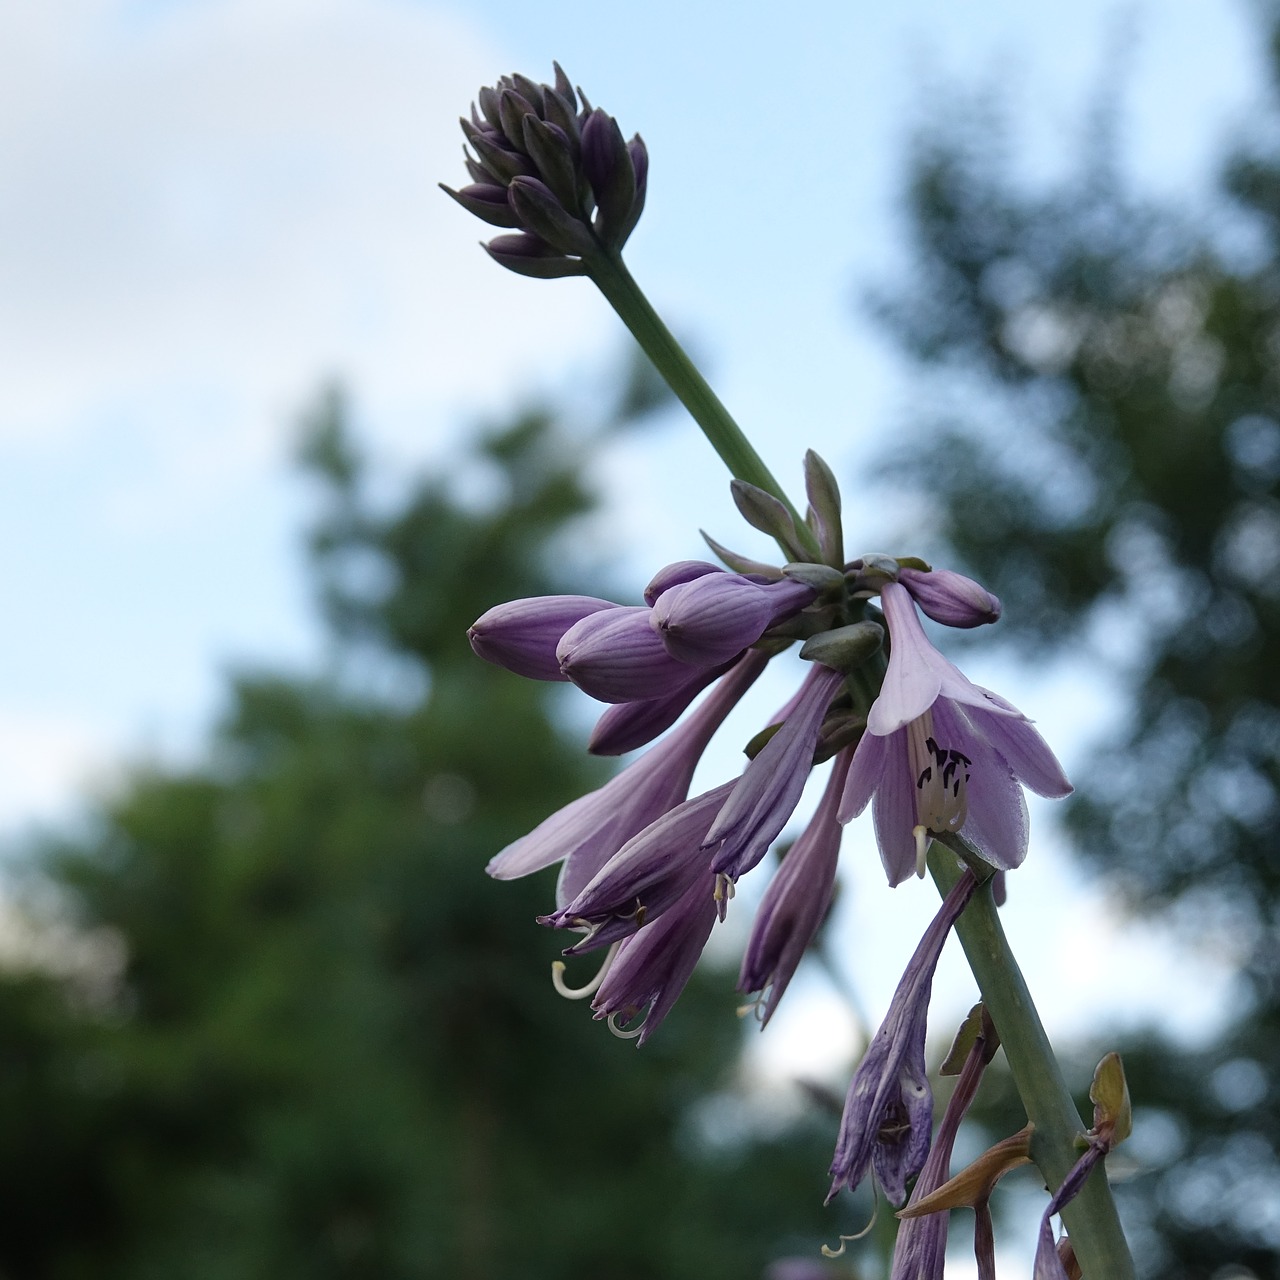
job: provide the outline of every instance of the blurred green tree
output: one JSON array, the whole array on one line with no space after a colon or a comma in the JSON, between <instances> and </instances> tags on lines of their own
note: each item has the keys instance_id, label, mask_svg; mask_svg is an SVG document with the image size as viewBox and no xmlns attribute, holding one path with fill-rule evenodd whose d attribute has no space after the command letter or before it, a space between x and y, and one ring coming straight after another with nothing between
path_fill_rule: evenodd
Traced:
<instances>
[{"instance_id":1,"label":"blurred green tree","mask_svg":"<svg viewBox=\"0 0 1280 1280\"><path fill-rule=\"evenodd\" d=\"M426 476L394 510L378 512L338 394L328 394L309 421L301 454L324 507L311 536L314 570L336 640L334 669L322 679L263 674L238 677L206 760L187 770L136 770L83 830L45 839L16 859L17 892L28 911L73 924L81 961L74 974L0 971L0 1275L26 1280L320 1280L343 1277L537 1280L571 1274L635 1280L757 1274L790 1233L812 1248L833 1229L819 1214L831 1131L710 1134L705 1098L728 1085L741 1047L730 974L696 979L656 1041L639 1054L550 990L549 965L560 944L532 921L552 901L547 879L495 886L482 874L487 857L605 775L556 724L557 688L522 680L473 659L464 630L484 608L509 597L582 587L576 557L554 553L593 502L582 475L592 442L540 409L482 434L464 465L483 474L490 500L462 503L452 473ZM626 426L654 402L653 386L638 375L629 382L609 426Z\"/></svg>"},{"instance_id":2,"label":"blurred green tree","mask_svg":"<svg viewBox=\"0 0 1280 1280\"><path fill-rule=\"evenodd\" d=\"M1115 727L1081 772L1066 820L1079 853L1138 910L1173 922L1201 945L1214 940L1241 966L1238 1000L1219 1041L1193 1054L1149 1036L1124 1048L1140 1119L1134 1144L1144 1169L1123 1191L1145 1274L1171 1280L1224 1275L1232 1262L1259 1276L1280 1276L1280 803L1280 147L1280 7L1262 9L1273 77L1245 138L1225 164L1220 192L1199 214L1159 207L1134 195L1115 156L1111 103L1102 104L1081 161L1057 182L1029 181L1015 169L1001 111L987 98L922 129L910 157L908 206L914 261L904 288L878 293L872 306L918 366L916 423L886 465L896 480L918 491L939 558L964 564L1005 599L1002 636L1042 655L1082 655L1117 694Z\"/></svg>"}]
</instances>

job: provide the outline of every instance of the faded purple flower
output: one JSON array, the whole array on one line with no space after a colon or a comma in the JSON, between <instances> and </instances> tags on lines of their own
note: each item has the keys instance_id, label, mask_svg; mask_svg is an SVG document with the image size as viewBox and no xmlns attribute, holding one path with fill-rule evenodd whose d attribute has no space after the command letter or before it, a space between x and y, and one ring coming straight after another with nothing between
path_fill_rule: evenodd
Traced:
<instances>
[{"instance_id":1,"label":"faded purple flower","mask_svg":"<svg viewBox=\"0 0 1280 1280\"><path fill-rule=\"evenodd\" d=\"M703 666L724 662L758 640L771 625L805 608L818 595L814 587L788 579L762 584L737 574L719 573L703 575L667 589L655 600L650 621L669 653L682 662Z\"/></svg>"},{"instance_id":2,"label":"faded purple flower","mask_svg":"<svg viewBox=\"0 0 1280 1280\"><path fill-rule=\"evenodd\" d=\"M814 662L783 723L745 769L705 839L703 847L713 852L712 869L734 880L756 865L782 830L797 805L812 766L814 750L821 725L832 698L843 683L843 674Z\"/></svg>"},{"instance_id":3,"label":"faded purple flower","mask_svg":"<svg viewBox=\"0 0 1280 1280\"><path fill-rule=\"evenodd\" d=\"M892 646L882 689L868 715L867 730L857 746L840 809L840 820L850 822L874 798L873 813L881 859L893 886L922 870L929 833L961 832L986 861L1003 870L1018 866L1026 855L1028 837L1027 810L1020 783L1041 795L1060 798L1073 790L1055 757L1028 719L1007 701L972 683L934 648L925 636L907 587L887 582L881 593Z\"/></svg>"},{"instance_id":4,"label":"faded purple flower","mask_svg":"<svg viewBox=\"0 0 1280 1280\"><path fill-rule=\"evenodd\" d=\"M587 616L619 607L611 602L593 597L568 595L526 598L507 602L488 610L468 629L468 637L474 652L481 658L527 678L554 681L567 681L556 655L557 646L566 631Z\"/></svg>"},{"instance_id":5,"label":"faded purple flower","mask_svg":"<svg viewBox=\"0 0 1280 1280\"><path fill-rule=\"evenodd\" d=\"M920 1171L930 1147L932 1096L925 1064L927 1013L934 971L951 928L979 883L967 869L944 901L914 953L897 988L885 1018L856 1071L847 1096L830 1173L833 1179L827 1202L842 1188L856 1189L871 1168L890 1203L901 1204L906 1198L905 1182Z\"/></svg>"},{"instance_id":6,"label":"faded purple flower","mask_svg":"<svg viewBox=\"0 0 1280 1280\"><path fill-rule=\"evenodd\" d=\"M954 628L973 628L986 623L994 623L1000 618L1002 608L1000 600L972 579L950 570L923 571L905 567L898 570L897 579L909 592L922 611L933 620Z\"/></svg>"},{"instance_id":7,"label":"faded purple flower","mask_svg":"<svg viewBox=\"0 0 1280 1280\"><path fill-rule=\"evenodd\" d=\"M763 655L749 654L725 677L687 721L665 739L599 789L574 801L549 817L530 833L506 847L489 862L488 873L498 879L516 879L563 860L556 898L561 903L572 900L626 842L685 799L696 765L715 730L768 662Z\"/></svg>"},{"instance_id":8,"label":"faded purple flower","mask_svg":"<svg viewBox=\"0 0 1280 1280\"><path fill-rule=\"evenodd\" d=\"M851 748L837 756L818 808L802 835L795 841L771 880L758 909L741 966L738 989L743 992L762 992L758 1006L762 1026L767 1023L823 921L832 901L843 827L837 820L837 810L851 756Z\"/></svg>"}]
</instances>

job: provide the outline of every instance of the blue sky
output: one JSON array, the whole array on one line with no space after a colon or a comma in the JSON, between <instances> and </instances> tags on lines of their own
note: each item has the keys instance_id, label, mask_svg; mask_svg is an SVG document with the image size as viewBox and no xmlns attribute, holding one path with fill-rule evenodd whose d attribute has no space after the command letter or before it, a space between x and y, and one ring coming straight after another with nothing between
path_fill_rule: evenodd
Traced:
<instances>
[{"instance_id":1,"label":"blue sky","mask_svg":"<svg viewBox=\"0 0 1280 1280\"><path fill-rule=\"evenodd\" d=\"M389 486L409 468L449 458L469 423L527 391L581 389L620 348L621 328L584 281L529 283L495 269L474 245L482 230L434 188L462 180L457 119L479 86L512 69L547 77L553 58L651 148L650 204L627 252L633 271L674 328L692 336L718 389L784 483L796 488L802 449L817 447L845 479L854 535L873 548L895 513L855 497L857 466L884 440L913 393L909 378L856 305L861 289L890 280L905 259L896 203L907 129L947 85L1001 84L1032 174L1052 174L1070 159L1117 33L1131 31L1122 143L1127 164L1150 191L1206 206L1215 146L1245 114L1260 77L1244 0L1165 0L1121 7L1099 0L1026 5L1015 0L702 4L657 0L638 6L413 3L409 0L63 0L0 10L0 300L0 536L7 547L0 578L10 617L0 640L0 832L71 813L77 796L109 786L118 760L189 754L217 709L224 670L240 663L315 664L323 655L303 576L299 534L308 506L287 459L295 421L326 377L344 378ZM622 444L599 468L611 504L600 544L636 582L661 561L697 553L695 523L737 539L722 473L694 431L675 418L655 436ZM1085 963L1129 971L1128 991L1176 960L1081 887L1059 857L1027 871L1028 898L1077 904L1049 927L1026 915L1027 943L1052 967L1084 910L1111 950ZM988 677L1076 750L1101 700L1082 694L1070 670L1042 680L1013 670ZM1092 1017L1087 985L1060 1010L1059 1025L1076 1029ZM896 933L909 940L932 905L917 893ZM874 940L880 903L849 922ZM539 324L500 324L535 308Z\"/></svg>"}]
</instances>

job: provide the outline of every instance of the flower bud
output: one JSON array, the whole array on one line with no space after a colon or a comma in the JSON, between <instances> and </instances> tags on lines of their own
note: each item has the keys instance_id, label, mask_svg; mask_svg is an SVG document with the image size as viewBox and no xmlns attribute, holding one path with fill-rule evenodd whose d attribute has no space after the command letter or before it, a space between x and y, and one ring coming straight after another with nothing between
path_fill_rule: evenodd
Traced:
<instances>
[{"instance_id":1,"label":"flower bud","mask_svg":"<svg viewBox=\"0 0 1280 1280\"><path fill-rule=\"evenodd\" d=\"M586 693L602 701L617 703L665 698L684 686L698 671L670 655L649 622L649 610L642 607L628 608L618 607L595 622L588 616L565 632L556 651L562 673Z\"/></svg>"},{"instance_id":2,"label":"flower bud","mask_svg":"<svg viewBox=\"0 0 1280 1280\"><path fill-rule=\"evenodd\" d=\"M813 600L816 591L805 583L786 581L762 585L736 574L711 573L666 590L655 603L650 621L669 653L683 662L701 667L721 664L754 643L773 622L801 610Z\"/></svg>"},{"instance_id":3,"label":"flower bud","mask_svg":"<svg viewBox=\"0 0 1280 1280\"><path fill-rule=\"evenodd\" d=\"M652 607L663 593L671 588L712 573L724 573L723 569L707 562L695 560L683 560L668 565L657 572L643 591L645 603Z\"/></svg>"},{"instance_id":4,"label":"flower bud","mask_svg":"<svg viewBox=\"0 0 1280 1280\"><path fill-rule=\"evenodd\" d=\"M557 681L567 680L556 657L556 648L563 634L587 615L619 607L608 601L586 596L552 596L520 599L496 606L481 616L467 632L474 652L481 658L528 678Z\"/></svg>"},{"instance_id":5,"label":"flower bud","mask_svg":"<svg viewBox=\"0 0 1280 1280\"><path fill-rule=\"evenodd\" d=\"M922 611L935 621L956 628L971 628L999 620L1002 606L999 599L972 579L950 570L922 571L908 566L898 570L897 579L906 588Z\"/></svg>"}]
</instances>

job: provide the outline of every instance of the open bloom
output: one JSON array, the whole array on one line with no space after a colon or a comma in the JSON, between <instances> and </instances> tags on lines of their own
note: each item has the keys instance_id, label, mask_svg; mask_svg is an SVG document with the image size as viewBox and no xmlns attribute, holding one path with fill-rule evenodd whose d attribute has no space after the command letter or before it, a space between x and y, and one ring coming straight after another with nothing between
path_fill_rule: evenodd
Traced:
<instances>
[{"instance_id":1,"label":"open bloom","mask_svg":"<svg viewBox=\"0 0 1280 1280\"><path fill-rule=\"evenodd\" d=\"M892 646L883 686L868 715L867 728L855 752L840 809L840 821L849 822L872 801L878 846L890 883L895 885L921 869L930 833L961 832L987 861L1002 870L1018 866L1026 855L1028 836L1027 810L1020 783L1041 795L1060 798L1073 790L1056 758L1029 720L1006 700L972 683L934 648L925 635L907 587L887 582L880 593Z\"/></svg>"}]
</instances>

